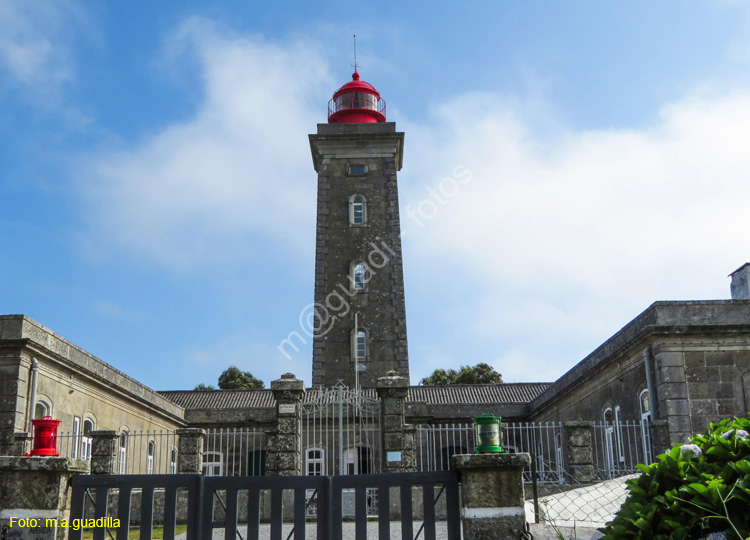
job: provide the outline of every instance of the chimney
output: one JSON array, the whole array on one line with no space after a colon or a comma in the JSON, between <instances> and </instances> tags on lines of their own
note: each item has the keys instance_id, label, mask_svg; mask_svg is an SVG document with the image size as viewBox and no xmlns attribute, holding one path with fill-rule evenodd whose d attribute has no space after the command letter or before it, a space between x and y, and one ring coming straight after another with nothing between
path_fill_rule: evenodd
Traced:
<instances>
[{"instance_id":1,"label":"chimney","mask_svg":"<svg viewBox=\"0 0 750 540\"><path fill-rule=\"evenodd\" d=\"M731 296L732 300L750 299L750 263L746 263L740 267L729 275L732 279L731 284Z\"/></svg>"}]
</instances>

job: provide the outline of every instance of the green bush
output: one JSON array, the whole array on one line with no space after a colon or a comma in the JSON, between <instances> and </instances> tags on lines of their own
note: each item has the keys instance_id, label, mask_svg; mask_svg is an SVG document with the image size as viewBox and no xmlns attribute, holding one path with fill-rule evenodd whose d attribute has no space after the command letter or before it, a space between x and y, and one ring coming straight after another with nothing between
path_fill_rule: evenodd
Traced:
<instances>
[{"instance_id":1,"label":"green bush","mask_svg":"<svg viewBox=\"0 0 750 540\"><path fill-rule=\"evenodd\" d=\"M628 481L629 496L614 519L601 530L605 539L699 539L716 532L725 532L729 539L745 540L750 538L750 417L740 419L726 420L712 425L704 434L692 437L690 444L679 445L659 457L658 461L648 466L638 465L642 472L639 477Z\"/></svg>"}]
</instances>

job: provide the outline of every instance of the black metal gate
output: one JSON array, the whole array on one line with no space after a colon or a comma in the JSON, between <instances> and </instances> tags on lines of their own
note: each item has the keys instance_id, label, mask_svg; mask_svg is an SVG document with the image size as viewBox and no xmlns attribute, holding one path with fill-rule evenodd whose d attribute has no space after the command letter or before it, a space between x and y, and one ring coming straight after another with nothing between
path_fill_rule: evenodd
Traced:
<instances>
[{"instance_id":1,"label":"black metal gate","mask_svg":"<svg viewBox=\"0 0 750 540\"><path fill-rule=\"evenodd\" d=\"M174 540L179 505L186 505L187 525L187 540L209 540L216 529L223 530L225 539L259 540L261 532L261 494L270 499L269 533L271 540L301 540L306 538L307 528L314 528L318 540L344 540L342 500L345 494L353 492L355 506L354 525L354 539L363 540L367 539L367 490L377 489L378 510L377 527L379 540L391 539L391 499L394 494L401 500L398 508L400 533L401 540L436 540L436 503L444 496L446 539L459 540L461 536L458 488L458 473L451 471L436 472L359 475L279 477L205 477L201 475L134 475L112 476L81 475L73 478L69 540L81 540L83 531L78 520L98 520L101 525L93 528L93 540L127 540L131 517L139 518L141 540L151 540L155 513L155 492L160 495L158 517L163 516L163 540ZM306 521L306 507L312 501L307 495L308 490L314 490L318 518L313 522ZM413 500L415 496L423 516L415 534ZM140 492L140 505L132 505L132 496ZM237 526L239 521L247 522L247 528ZM87 500L92 503L86 516Z\"/></svg>"}]
</instances>

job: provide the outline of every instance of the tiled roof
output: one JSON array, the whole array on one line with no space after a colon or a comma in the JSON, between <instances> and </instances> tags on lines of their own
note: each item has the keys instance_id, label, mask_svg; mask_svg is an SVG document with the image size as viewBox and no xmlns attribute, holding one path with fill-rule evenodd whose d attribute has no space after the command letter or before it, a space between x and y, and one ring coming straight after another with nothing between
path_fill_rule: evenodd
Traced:
<instances>
[{"instance_id":1,"label":"tiled roof","mask_svg":"<svg viewBox=\"0 0 750 540\"><path fill-rule=\"evenodd\" d=\"M530 402L550 387L552 383L509 383L508 384L486 385L419 386L412 386L409 390L408 401L424 401L431 404L512 403L519 403Z\"/></svg>"},{"instance_id":2,"label":"tiled roof","mask_svg":"<svg viewBox=\"0 0 750 540\"><path fill-rule=\"evenodd\" d=\"M158 393L186 409L239 409L272 407L276 405L271 389L259 389L257 390L229 390L207 391L163 391Z\"/></svg>"},{"instance_id":3,"label":"tiled roof","mask_svg":"<svg viewBox=\"0 0 750 540\"><path fill-rule=\"evenodd\" d=\"M543 393L552 383L512 383L508 384L486 385L424 386L411 386L406 401L423 401L429 404L448 404L523 403L531 401ZM236 409L272 407L276 404L270 389L254 390L185 391L167 391L159 392L162 396L187 409ZM364 394L370 398L376 398L375 389L365 389ZM308 389L307 400L313 397L312 389Z\"/></svg>"}]
</instances>

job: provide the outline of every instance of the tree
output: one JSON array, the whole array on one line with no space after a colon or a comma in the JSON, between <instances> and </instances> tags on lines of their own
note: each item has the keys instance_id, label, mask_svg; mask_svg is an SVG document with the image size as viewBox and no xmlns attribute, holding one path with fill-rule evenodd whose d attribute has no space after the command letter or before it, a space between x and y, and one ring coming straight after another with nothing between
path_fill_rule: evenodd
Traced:
<instances>
[{"instance_id":1,"label":"tree","mask_svg":"<svg viewBox=\"0 0 750 540\"><path fill-rule=\"evenodd\" d=\"M264 382L256 378L248 371L242 371L234 365L232 365L219 376L218 385L220 389L240 389L244 390L253 389L260 389L264 388Z\"/></svg>"},{"instance_id":2,"label":"tree","mask_svg":"<svg viewBox=\"0 0 750 540\"><path fill-rule=\"evenodd\" d=\"M194 391L212 391L216 388L212 385L207 385L203 383L199 383L199 384L195 386Z\"/></svg>"},{"instance_id":3,"label":"tree","mask_svg":"<svg viewBox=\"0 0 750 540\"><path fill-rule=\"evenodd\" d=\"M501 375L497 372L489 365L485 363L480 363L474 366L461 366L460 371L452 370L437 369L429 376L424 378L420 381L420 385L429 386L439 386L465 384L498 384L503 382Z\"/></svg>"}]
</instances>

